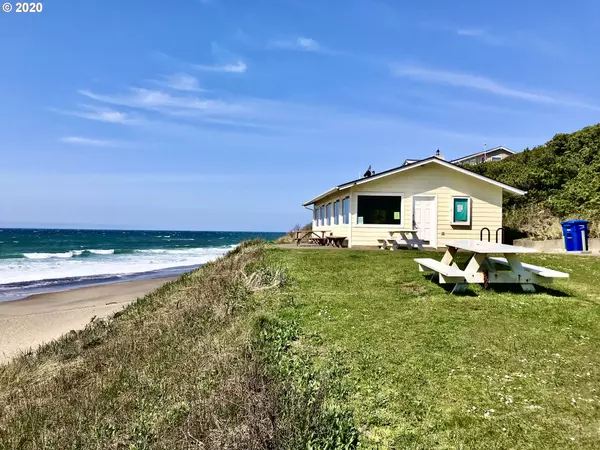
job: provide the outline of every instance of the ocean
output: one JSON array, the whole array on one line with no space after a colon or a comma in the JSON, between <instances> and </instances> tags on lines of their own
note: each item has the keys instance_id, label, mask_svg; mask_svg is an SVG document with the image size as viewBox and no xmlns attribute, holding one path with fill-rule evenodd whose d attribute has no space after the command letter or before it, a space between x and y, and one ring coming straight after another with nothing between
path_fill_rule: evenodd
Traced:
<instances>
[{"instance_id":1,"label":"ocean","mask_svg":"<svg viewBox=\"0 0 600 450\"><path fill-rule=\"evenodd\" d=\"M198 267L224 254L244 240L256 238L274 240L284 233L254 232L169 231L98 230L34 229L0 229L0 302L24 298L31 295L100 284L177 275Z\"/></svg>"}]
</instances>

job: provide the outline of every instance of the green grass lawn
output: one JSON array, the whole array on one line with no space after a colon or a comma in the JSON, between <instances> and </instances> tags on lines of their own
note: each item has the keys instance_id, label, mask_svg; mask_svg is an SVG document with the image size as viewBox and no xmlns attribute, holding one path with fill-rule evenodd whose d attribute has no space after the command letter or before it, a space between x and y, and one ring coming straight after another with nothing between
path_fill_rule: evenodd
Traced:
<instances>
[{"instance_id":1,"label":"green grass lawn","mask_svg":"<svg viewBox=\"0 0 600 450\"><path fill-rule=\"evenodd\" d=\"M541 289L535 294L526 294L514 289L484 289L478 286L470 287L469 295L453 296L419 272L412 258L427 256L439 259L442 254L404 251L397 252L270 249L269 260L288 269L292 281L287 289L291 302L277 314L286 320L296 320L306 335L312 336L316 345L339 353L346 370L351 396L349 401L361 433L361 447L366 448L532 448L599 448L600 441L600 258L559 256L527 256L522 260L570 273L571 279L558 281L549 289Z\"/></svg>"}]
</instances>

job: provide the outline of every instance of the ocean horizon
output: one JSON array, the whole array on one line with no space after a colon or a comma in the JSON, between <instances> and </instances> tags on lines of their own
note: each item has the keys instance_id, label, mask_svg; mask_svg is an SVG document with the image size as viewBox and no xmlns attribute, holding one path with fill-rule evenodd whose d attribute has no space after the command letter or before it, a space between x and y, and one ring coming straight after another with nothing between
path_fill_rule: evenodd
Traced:
<instances>
[{"instance_id":1,"label":"ocean horizon","mask_svg":"<svg viewBox=\"0 0 600 450\"><path fill-rule=\"evenodd\" d=\"M183 231L161 230L51 229L20 228L0 228L0 302L22 299L31 295L102 284L179 275L194 269L221 256L245 240L257 238L272 240L284 234L276 232Z\"/></svg>"}]
</instances>

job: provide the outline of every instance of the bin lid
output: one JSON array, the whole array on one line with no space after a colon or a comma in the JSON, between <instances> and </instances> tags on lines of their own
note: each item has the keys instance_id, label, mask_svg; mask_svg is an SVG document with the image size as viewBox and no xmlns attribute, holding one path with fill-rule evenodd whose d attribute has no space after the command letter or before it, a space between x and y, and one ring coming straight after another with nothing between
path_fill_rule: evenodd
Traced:
<instances>
[{"instance_id":1,"label":"bin lid","mask_svg":"<svg viewBox=\"0 0 600 450\"><path fill-rule=\"evenodd\" d=\"M561 225L579 225L588 224L589 222L588 220L576 219L574 220L569 220L561 222Z\"/></svg>"}]
</instances>

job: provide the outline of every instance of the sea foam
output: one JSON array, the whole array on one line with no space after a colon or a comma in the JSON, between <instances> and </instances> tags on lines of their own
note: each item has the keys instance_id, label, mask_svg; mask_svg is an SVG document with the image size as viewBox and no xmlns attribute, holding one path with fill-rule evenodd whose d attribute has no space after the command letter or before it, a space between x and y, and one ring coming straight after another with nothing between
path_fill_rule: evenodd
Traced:
<instances>
[{"instance_id":1,"label":"sea foam","mask_svg":"<svg viewBox=\"0 0 600 450\"><path fill-rule=\"evenodd\" d=\"M214 260L236 246L230 246L182 249L159 249L137 250L132 253L117 254L112 250L79 250L60 253L32 253L24 254L25 258L5 259L0 266L0 285L5 284L83 277L101 277L109 275L123 275L149 272L178 267L201 265ZM85 252L96 253L96 257L81 257Z\"/></svg>"}]
</instances>

